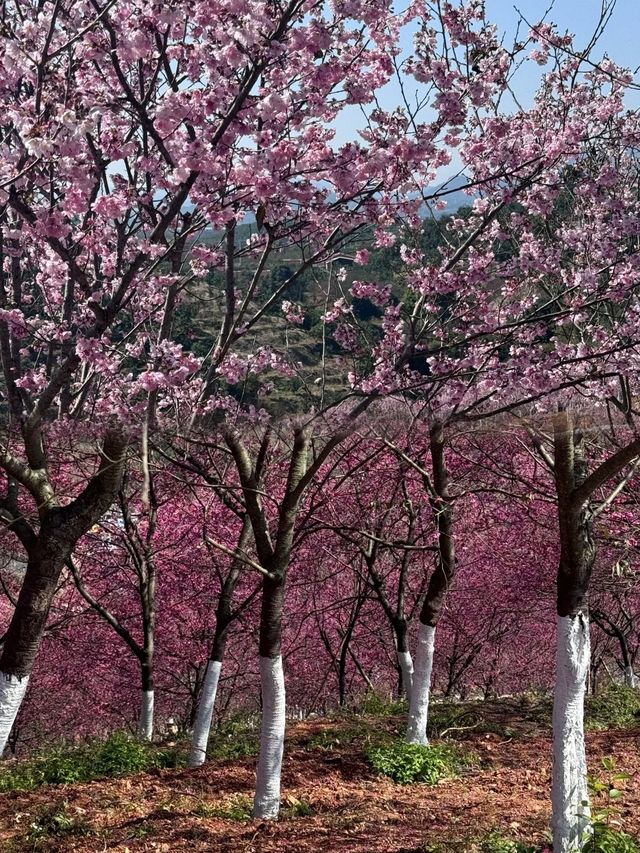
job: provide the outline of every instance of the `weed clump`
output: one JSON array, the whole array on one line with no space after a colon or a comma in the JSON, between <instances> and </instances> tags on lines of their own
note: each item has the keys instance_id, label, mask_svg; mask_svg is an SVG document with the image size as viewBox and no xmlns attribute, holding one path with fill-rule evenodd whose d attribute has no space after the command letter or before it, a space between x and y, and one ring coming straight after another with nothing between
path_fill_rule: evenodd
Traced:
<instances>
[{"instance_id":1,"label":"weed clump","mask_svg":"<svg viewBox=\"0 0 640 853\"><path fill-rule=\"evenodd\" d=\"M174 748L157 746L141 742L126 732L119 731L111 734L105 739L93 738L80 745L60 744L23 761L8 764L0 769L0 792L15 790L30 790L44 784L70 784L129 775L147 770L178 766L184 762Z\"/></svg>"},{"instance_id":2,"label":"weed clump","mask_svg":"<svg viewBox=\"0 0 640 853\"><path fill-rule=\"evenodd\" d=\"M585 724L587 728L596 729L604 729L612 727L625 727L640 724L640 691L624 685L611 685L607 690L595 696L587 697L585 704Z\"/></svg>"},{"instance_id":3,"label":"weed clump","mask_svg":"<svg viewBox=\"0 0 640 853\"><path fill-rule=\"evenodd\" d=\"M439 780L457 775L464 766L469 763L470 759L448 745L442 744L424 746L397 741L373 747L368 750L366 755L373 769L400 784L422 783L436 784Z\"/></svg>"}]
</instances>

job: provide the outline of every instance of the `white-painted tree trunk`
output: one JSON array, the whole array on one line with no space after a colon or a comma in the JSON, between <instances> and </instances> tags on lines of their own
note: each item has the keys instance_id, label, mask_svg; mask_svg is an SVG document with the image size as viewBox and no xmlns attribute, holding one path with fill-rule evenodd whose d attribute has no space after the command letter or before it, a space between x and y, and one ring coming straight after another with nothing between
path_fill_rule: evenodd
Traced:
<instances>
[{"instance_id":1,"label":"white-painted tree trunk","mask_svg":"<svg viewBox=\"0 0 640 853\"><path fill-rule=\"evenodd\" d=\"M151 741L153 737L154 721L154 690L143 690L141 693L141 706L138 730L139 737L144 740Z\"/></svg>"},{"instance_id":2,"label":"white-painted tree trunk","mask_svg":"<svg viewBox=\"0 0 640 853\"><path fill-rule=\"evenodd\" d=\"M417 647L414 662L411 697L406 737L408 743L427 745L427 727L434 648L435 627L420 623Z\"/></svg>"},{"instance_id":3,"label":"white-painted tree trunk","mask_svg":"<svg viewBox=\"0 0 640 853\"><path fill-rule=\"evenodd\" d=\"M629 666L625 668L624 678L624 682L626 686L634 688L638 688L638 679L634 671L633 666L629 665Z\"/></svg>"},{"instance_id":4,"label":"white-painted tree trunk","mask_svg":"<svg viewBox=\"0 0 640 853\"><path fill-rule=\"evenodd\" d=\"M584 842L590 827L590 815L588 802L587 771L584 738L584 700L586 681L590 663L590 639L588 618L582 614L575 617L557 617L556 677L553 714L553 742L552 824L554 853L566 853L579 850Z\"/></svg>"},{"instance_id":5,"label":"white-painted tree trunk","mask_svg":"<svg viewBox=\"0 0 640 853\"><path fill-rule=\"evenodd\" d=\"M406 699L410 706L411 702L413 675L413 662L410 652L407 651L403 652L397 652L397 656L402 675L402 682Z\"/></svg>"},{"instance_id":6,"label":"white-painted tree trunk","mask_svg":"<svg viewBox=\"0 0 640 853\"><path fill-rule=\"evenodd\" d=\"M188 760L188 766L192 768L201 766L205 761L208 742L222 665L220 661L209 660L205 677L203 684L193 732L191 749Z\"/></svg>"},{"instance_id":7,"label":"white-painted tree trunk","mask_svg":"<svg viewBox=\"0 0 640 853\"><path fill-rule=\"evenodd\" d=\"M21 678L7 673L0 672L0 756L2 756L6 746L15 720L25 694L28 682L28 677Z\"/></svg>"},{"instance_id":8,"label":"white-painted tree trunk","mask_svg":"<svg viewBox=\"0 0 640 853\"><path fill-rule=\"evenodd\" d=\"M260 657L260 669L262 700L262 714L260 740L260 749L257 772L256 791L253 808L253 816L265 819L277 819L280 803L281 770L284 744L286 710L284 676L281 656L273 658Z\"/></svg>"}]
</instances>

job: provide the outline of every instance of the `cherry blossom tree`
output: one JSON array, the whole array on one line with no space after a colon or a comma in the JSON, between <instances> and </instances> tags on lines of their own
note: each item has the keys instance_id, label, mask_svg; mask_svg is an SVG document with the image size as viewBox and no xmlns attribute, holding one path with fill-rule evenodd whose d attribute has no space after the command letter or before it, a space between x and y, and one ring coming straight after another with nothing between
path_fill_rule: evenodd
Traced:
<instances>
[{"instance_id":1,"label":"cherry blossom tree","mask_svg":"<svg viewBox=\"0 0 640 853\"><path fill-rule=\"evenodd\" d=\"M0 294L1 355L8 408L2 439L2 466L8 477L7 512L12 513L12 481L28 493L39 512L37 527L20 539L29 554L27 573L3 649L2 740L6 739L31 670L59 575L81 536L108 510L119 488L127 445L139 435L145 459L153 431L220 408L220 387L245 372L280 367L281 359L267 346L239 354L238 345L302 274L365 224L390 222L400 213L416 216L420 201L406 194L415 183L425 186L452 155L441 142L447 126L460 125L468 111L503 84L508 58L473 2L438 17L420 2L395 15L386 0L330 6L310 0L181 4L151 10L142 3L59 2L40 8L15 0L4 10L2 102L2 290ZM435 120L421 122L415 110L401 116L370 108L361 141L334 145L331 124L343 109L373 104L375 94L396 72L400 28L417 21L416 51L397 72L421 84L432 79ZM195 280L217 266L224 272L217 331L204 363L171 336L176 309ZM78 448L99 444L98 466L87 486L79 476L70 495L51 476L51 450L71 428ZM274 253L294 246L301 256L291 277L261 302L257 297L261 280ZM444 52L449 42L473 47L474 57L447 70L433 66L433 49ZM238 224L250 212L257 225L246 246L239 238ZM254 265L246 283L239 282L236 263L244 257ZM213 235L213 245L191 245L201 235ZM288 306L284 312L297 320L297 310Z\"/></svg>"},{"instance_id":2,"label":"cherry blossom tree","mask_svg":"<svg viewBox=\"0 0 640 853\"><path fill-rule=\"evenodd\" d=\"M555 70L547 74L535 110L502 119L502 141L497 143L479 118L477 137L462 149L467 166L480 181L501 157L512 162L510 131L519 126L518 153L526 137L531 171L486 180L468 218L453 220L440 265L427 265L419 249L406 248L407 280L415 295L406 305L390 302L390 291L381 297L387 304L374 372L353 375L354 385L367 391L411 387L429 401L434 432L448 421L481 419L535 404L551 397L563 408L578 392L598 405L610 394L631 418L633 391L618 398L613 392L622 374L624 386L637 359L637 140L637 115L624 110L623 94L631 76L609 63L581 68L581 56L565 51L568 41L541 27L532 35L557 56ZM561 544L558 609L559 619L555 729L554 835L559 850L579 845L587 818L577 816L586 795L586 768L580 743L566 748L565 727L581 732L582 690L587 671L576 661L588 659L586 607L575 602L586 594L589 573L584 518L591 490L620 473L638 454L638 445L633 435L583 487L568 469L559 488ZM565 625L583 624L580 642L565 638ZM566 460L575 458L574 438L557 450ZM451 553L452 537L444 529L444 554ZM567 426L556 435L574 435L573 426ZM576 666L566 663L573 647ZM414 673L413 701L419 694ZM534 122L537 133L526 135ZM543 169L544 182L536 180Z\"/></svg>"},{"instance_id":3,"label":"cherry blossom tree","mask_svg":"<svg viewBox=\"0 0 640 853\"><path fill-rule=\"evenodd\" d=\"M283 612L287 577L297 555L296 530L309 489L332 469L340 449L363 425L377 397L394 394L417 397L427 413L433 482L427 492L438 530L438 564L426 596L413 683L411 719L426 719L434 629L456 566L446 436L451 425L519 412L554 412L553 459L560 531L554 804L555 845L563 851L579 845L586 819L578 810L586 794L580 711L588 643L587 589L594 557L590 530L592 494L625 471L638 454L632 377L637 373L638 275L637 116L623 107L630 76L607 60L597 65L546 24L532 28L533 61L550 64L531 109L502 108L516 54L503 49L477 2L436 5L416 1L395 14L386 0L327 4L316 0L179 2L152 9L142 2L29 4L12 0L2 34L0 210L0 351L6 400L0 452L4 491L0 519L25 550L27 569L0 653L0 747L4 747L27 684L61 577L82 538L109 510L121 486L128 446L140 445L145 504L152 508L152 463L159 452L184 467L206 440L233 462L233 482L216 481L215 489L234 489L252 546L239 537L222 544L234 561L229 578L244 564L262 576L259 646L263 715L254 815L278 816L284 727ZM321 377L301 368L286 341L304 323L303 308L290 300L294 285L370 226L378 248L393 244L399 219L409 231L401 251L405 271L399 283L354 281L346 293L344 273L329 276L321 337ZM475 199L470 215L447 221L437 262L412 244L423 204L440 204L427 189L456 149ZM576 413L585 397L596 411L611 396L627 419L626 439L587 475ZM250 384L260 382L259 395L297 379L312 409L272 424L250 394ZM201 356L177 331L178 312L205 291L212 303ZM396 74L402 90L417 83L425 95L393 111L382 110L374 95ZM338 144L333 126L340 113L358 108L365 114L359 140ZM370 299L383 311L374 342L357 323L351 300ZM219 650L212 655L198 736L200 753L219 673ZM327 379L329 332L346 355L336 364L339 390L331 399ZM283 253L295 255L291 273L278 283L277 269ZM401 32L414 29L413 53L401 60ZM235 579L218 606L223 633ZM265 328L285 339L278 348ZM263 289L271 272L276 288Z\"/></svg>"}]
</instances>

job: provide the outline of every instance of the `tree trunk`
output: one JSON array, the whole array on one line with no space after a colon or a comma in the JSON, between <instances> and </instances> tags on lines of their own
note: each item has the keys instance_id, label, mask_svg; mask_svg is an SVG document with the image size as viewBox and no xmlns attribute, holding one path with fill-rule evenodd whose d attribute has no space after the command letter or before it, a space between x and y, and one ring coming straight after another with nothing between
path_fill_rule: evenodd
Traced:
<instances>
[{"instance_id":1,"label":"tree trunk","mask_svg":"<svg viewBox=\"0 0 640 853\"><path fill-rule=\"evenodd\" d=\"M0 755L4 750L8 741L19 709L25 694L28 683L28 676L22 677L0 672Z\"/></svg>"},{"instance_id":2,"label":"tree trunk","mask_svg":"<svg viewBox=\"0 0 640 853\"><path fill-rule=\"evenodd\" d=\"M262 717L260 739L260 749L253 812L254 817L266 819L274 819L278 817L280 802L281 770L284 746L285 726L285 689L282 657L279 655L273 658L260 656L260 673L262 697Z\"/></svg>"},{"instance_id":3,"label":"tree trunk","mask_svg":"<svg viewBox=\"0 0 640 853\"><path fill-rule=\"evenodd\" d=\"M0 656L0 755L4 752L13 724L18 713L45 629L51 605L62 570L69 560L76 543L99 519L108 509L117 493L125 465L127 442L116 430L105 436L98 470L78 496L64 507L59 506L53 488L47 479L45 462L36 475L34 471L23 472L39 508L40 530L29 545L26 571L15 609L8 628Z\"/></svg>"},{"instance_id":4,"label":"tree trunk","mask_svg":"<svg viewBox=\"0 0 640 853\"><path fill-rule=\"evenodd\" d=\"M556 680L553 714L553 769L552 804L554 849L563 853L579 849L584 841L589 828L590 815L588 801L587 774L583 722L584 697L590 654L589 629L588 618L582 614L575 616L559 616L557 622Z\"/></svg>"},{"instance_id":5,"label":"tree trunk","mask_svg":"<svg viewBox=\"0 0 640 853\"><path fill-rule=\"evenodd\" d=\"M411 703L414 669L413 661L409 651L398 651L397 655L401 673L401 692L405 697L409 705Z\"/></svg>"},{"instance_id":6,"label":"tree trunk","mask_svg":"<svg viewBox=\"0 0 640 853\"><path fill-rule=\"evenodd\" d=\"M626 686L633 688L638 688L638 680L636 676L632 665L630 664L625 667L624 674L624 682Z\"/></svg>"},{"instance_id":7,"label":"tree trunk","mask_svg":"<svg viewBox=\"0 0 640 853\"><path fill-rule=\"evenodd\" d=\"M339 654L338 665L339 707L345 707L347 694L347 660L350 655L353 659L353 653L351 647L351 641L356 624L360 608L358 605L351 615L350 623L345 631L338 629L338 633L341 639L340 652ZM357 666L359 664L354 660Z\"/></svg>"},{"instance_id":8,"label":"tree trunk","mask_svg":"<svg viewBox=\"0 0 640 853\"><path fill-rule=\"evenodd\" d=\"M604 611L596 610L592 610L591 615L593 620L608 636L613 637L617 640L620 648L621 659L618 663L623 673L624 683L626 686L634 688L637 686L637 680L633 669L632 658L629 647L627 633L608 616Z\"/></svg>"},{"instance_id":9,"label":"tree trunk","mask_svg":"<svg viewBox=\"0 0 640 853\"><path fill-rule=\"evenodd\" d=\"M588 682L588 691L592 695L597 695L599 684L599 673L601 665L601 661L599 660L594 662L592 658L590 666L590 672Z\"/></svg>"},{"instance_id":10,"label":"tree trunk","mask_svg":"<svg viewBox=\"0 0 640 853\"><path fill-rule=\"evenodd\" d=\"M407 743L427 744L428 714L436 628L447 593L455 574L456 563L453 530L453 511L449 488L449 479L444 450L444 432L442 426L436 422L430 431L430 452L433 470L433 485L428 490L438 532L438 557L436 566L430 578L420 615L418 645L415 657L411 699L406 736Z\"/></svg>"},{"instance_id":11,"label":"tree trunk","mask_svg":"<svg viewBox=\"0 0 640 853\"><path fill-rule=\"evenodd\" d=\"M342 708L346 705L346 663L348 652L348 646L343 642L340 651L338 665L338 678L339 700L339 707Z\"/></svg>"},{"instance_id":12,"label":"tree trunk","mask_svg":"<svg viewBox=\"0 0 640 853\"><path fill-rule=\"evenodd\" d=\"M435 633L435 626L423 624L421 621L419 629L418 640L413 673L412 691L406 737L408 743L427 745L427 728Z\"/></svg>"},{"instance_id":13,"label":"tree trunk","mask_svg":"<svg viewBox=\"0 0 640 853\"><path fill-rule=\"evenodd\" d=\"M305 427L295 430L285 493L280 502L275 547L269 534L269 526L261 504L259 484L270 438L270 430L265 432L255 468L236 431L226 431L225 439L233 456L241 480L246 510L251 522L257 554L262 568L267 574L263 577L259 643L262 708L261 737L253 812L254 816L260 818L277 818L280 804L280 786L285 728L285 691L281 652L282 616L286 575L294 539L294 529L300 499L312 470L306 471L311 437L311 431ZM314 461L312 469L317 471L325 456L349 432L345 431L334 435Z\"/></svg>"},{"instance_id":14,"label":"tree trunk","mask_svg":"<svg viewBox=\"0 0 640 853\"><path fill-rule=\"evenodd\" d=\"M400 695L404 694L410 707L411 704L412 692L414 668L412 657L408 648L407 639L406 623L401 626L397 626L395 631L397 655L398 662L401 674L401 690Z\"/></svg>"},{"instance_id":15,"label":"tree trunk","mask_svg":"<svg viewBox=\"0 0 640 853\"><path fill-rule=\"evenodd\" d=\"M200 766L205 762L208 743L222 665L222 661L209 658L199 701L196 718L193 730L191 750L188 759L188 767L193 768Z\"/></svg>"},{"instance_id":16,"label":"tree trunk","mask_svg":"<svg viewBox=\"0 0 640 853\"><path fill-rule=\"evenodd\" d=\"M141 694L141 705L138 732L139 738L146 741L150 741L153 739L154 727L154 690L152 664L150 660L146 660L141 663L141 681L142 685Z\"/></svg>"},{"instance_id":17,"label":"tree trunk","mask_svg":"<svg viewBox=\"0 0 640 853\"><path fill-rule=\"evenodd\" d=\"M217 611L216 627L210 655L198 705L197 713L193 731L191 749L188 759L188 766L192 768L200 766L205 762L208 743L226 643L229 625L231 621L230 606L232 592L224 589L219 601Z\"/></svg>"},{"instance_id":18,"label":"tree trunk","mask_svg":"<svg viewBox=\"0 0 640 853\"><path fill-rule=\"evenodd\" d=\"M575 500L575 491L585 480L587 475L582 435L566 412L559 412L554 421L554 457L560 539L560 558L557 581L557 642L553 721L553 758L552 813L553 848L556 853L566 853L581 848L590 827L583 717L586 682L590 664L590 648L588 602L588 585L595 558L595 547L591 533L591 519L589 502Z\"/></svg>"},{"instance_id":19,"label":"tree trunk","mask_svg":"<svg viewBox=\"0 0 640 853\"><path fill-rule=\"evenodd\" d=\"M637 688L637 680L632 663L632 659L628 643L628 638L622 630L617 629L615 632L620 646L624 683L626 687Z\"/></svg>"},{"instance_id":20,"label":"tree trunk","mask_svg":"<svg viewBox=\"0 0 640 853\"><path fill-rule=\"evenodd\" d=\"M281 774L285 729L285 690L281 651L281 635L284 592L284 578L275 579L265 578L263 582L260 628L260 678L262 701L262 714L259 755L253 813L254 818L275 819L279 814Z\"/></svg>"},{"instance_id":21,"label":"tree trunk","mask_svg":"<svg viewBox=\"0 0 640 853\"><path fill-rule=\"evenodd\" d=\"M191 749L188 760L188 766L192 768L200 766L206 761L206 754L217 693L229 628L234 618L232 606L234 592L242 567L241 559L235 558L232 563L222 586L216 610L216 626L205 677L199 701L193 731ZM243 554L250 540L251 526L248 517L245 516L236 549L239 554Z\"/></svg>"},{"instance_id":22,"label":"tree trunk","mask_svg":"<svg viewBox=\"0 0 640 853\"><path fill-rule=\"evenodd\" d=\"M45 628L51 604L61 572L70 549L54 537L45 532L40 535L29 556L25 577L0 655L0 755L4 752L12 727L24 696L33 665Z\"/></svg>"}]
</instances>

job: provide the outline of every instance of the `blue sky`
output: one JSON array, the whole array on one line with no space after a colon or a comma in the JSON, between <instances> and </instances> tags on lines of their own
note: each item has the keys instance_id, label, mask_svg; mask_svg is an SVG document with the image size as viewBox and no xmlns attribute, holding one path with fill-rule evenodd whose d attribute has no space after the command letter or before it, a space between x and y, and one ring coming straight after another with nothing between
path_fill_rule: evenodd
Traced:
<instances>
[{"instance_id":1,"label":"blue sky","mask_svg":"<svg viewBox=\"0 0 640 853\"><path fill-rule=\"evenodd\" d=\"M635 0L617 0L609 25L600 43L600 52L606 51L622 64L634 67L640 64L639 51L637 42L640 31L640 4ZM600 0L556 0L547 18L558 25L561 30L568 30L576 35L578 43L584 42L590 37L599 18L601 4ZM517 15L516 6L531 23L541 18L549 4L546 0L520 0L514 3L503 0L484 0L488 19L497 24L500 30L513 33Z\"/></svg>"},{"instance_id":2,"label":"blue sky","mask_svg":"<svg viewBox=\"0 0 640 853\"><path fill-rule=\"evenodd\" d=\"M610 20L593 53L593 57L597 60L606 54L619 64L635 71L640 64L640 0L617 0ZM557 25L562 32L566 30L574 34L576 47L580 49L589 42L600 17L601 0L556 0L545 19ZM535 23L545 15L551 0L516 0L515 6L512 0L485 0L487 19L498 27L498 32L505 35L505 46L513 43L520 11L528 23ZM530 102L544 69L532 62L527 62L519 72L514 84L514 89L519 100L525 106ZM361 114L346 109L336 122L338 143L353 138L356 129L363 126L363 119ZM384 108L391 109L401 101L397 84L391 83L382 91L380 99ZM629 98L629 106L640 107L640 92L633 92ZM405 45L407 51L411 51L411 34L406 32ZM526 36L527 28L523 25L520 30L521 36Z\"/></svg>"},{"instance_id":3,"label":"blue sky","mask_svg":"<svg viewBox=\"0 0 640 853\"><path fill-rule=\"evenodd\" d=\"M640 62L640 0L617 0L609 22L594 51L594 57L599 59L606 53L619 64L635 71ZM575 35L576 46L580 48L588 43L594 31L600 16L601 0L556 0L546 19L556 24L561 31L567 30ZM499 32L508 34L504 44L512 43L515 32L518 16L515 6L531 24L540 20L550 4L544 0L517 0L516 4L503 0L485 0L487 19L497 25ZM519 83L527 95L532 93L541 69L531 63L524 71Z\"/></svg>"}]
</instances>

